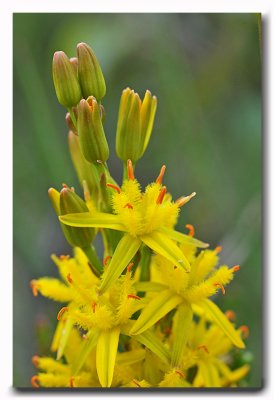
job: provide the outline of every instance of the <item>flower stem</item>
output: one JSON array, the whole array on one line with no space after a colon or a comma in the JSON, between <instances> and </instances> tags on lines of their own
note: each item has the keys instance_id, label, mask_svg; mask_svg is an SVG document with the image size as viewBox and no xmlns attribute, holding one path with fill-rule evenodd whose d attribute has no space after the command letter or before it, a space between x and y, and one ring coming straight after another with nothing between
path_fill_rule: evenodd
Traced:
<instances>
[{"instance_id":1,"label":"flower stem","mask_svg":"<svg viewBox=\"0 0 274 400\"><path fill-rule=\"evenodd\" d=\"M74 112L73 112L72 108L68 108L68 111L70 115L72 121L76 129L77 129L77 123Z\"/></svg>"},{"instance_id":2,"label":"flower stem","mask_svg":"<svg viewBox=\"0 0 274 400\"><path fill-rule=\"evenodd\" d=\"M93 246L88 246L81 249L84 251L90 262L90 265L95 275L99 277L103 272L104 269L102 264L97 255Z\"/></svg>"}]
</instances>

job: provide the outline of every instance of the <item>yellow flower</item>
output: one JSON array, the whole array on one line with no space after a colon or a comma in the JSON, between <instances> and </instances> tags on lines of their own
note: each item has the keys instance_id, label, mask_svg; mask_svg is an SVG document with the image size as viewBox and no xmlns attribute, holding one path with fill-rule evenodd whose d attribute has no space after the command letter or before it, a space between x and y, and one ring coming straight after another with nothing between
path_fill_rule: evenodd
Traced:
<instances>
[{"instance_id":1,"label":"yellow flower","mask_svg":"<svg viewBox=\"0 0 274 400\"><path fill-rule=\"evenodd\" d=\"M103 275L101 284L99 290L102 293L113 284L133 258L143 243L156 253L161 255L179 268L188 272L190 267L189 261L182 250L178 247L177 242L186 243L192 246L201 247L207 247L208 245L190 236L178 232L173 228L177 221L180 207L189 201L195 194L194 192L189 196L183 197L174 202L170 198L166 193L166 187L162 185L162 180L166 166L162 167L160 174L154 183L148 185L144 193L141 192L139 183L134 177L132 163L128 159L128 178L120 188L111 184L107 185L115 190L112 200L114 214L104 213L85 213L69 214L59 217L60 221L65 224L72 226L83 227L91 227L112 229L124 232L124 235L117 246L110 263L107 269Z\"/></svg>"}]
</instances>

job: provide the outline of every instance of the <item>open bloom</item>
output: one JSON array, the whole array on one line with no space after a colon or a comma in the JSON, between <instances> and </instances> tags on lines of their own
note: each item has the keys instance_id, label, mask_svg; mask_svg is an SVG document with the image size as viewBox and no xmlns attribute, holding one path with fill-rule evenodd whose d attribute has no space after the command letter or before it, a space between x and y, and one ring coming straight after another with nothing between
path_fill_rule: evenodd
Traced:
<instances>
[{"instance_id":1,"label":"open bloom","mask_svg":"<svg viewBox=\"0 0 274 400\"><path fill-rule=\"evenodd\" d=\"M165 166L163 166L160 173L155 182L147 186L144 193L141 192L140 185L134 176L132 164L128 159L128 179L124 181L121 188L111 184L107 185L114 190L112 201L114 214L106 213L81 213L64 215L59 217L61 222L70 226L83 227L91 227L112 229L124 232L123 236L119 243L103 276L99 290L102 294L107 288L113 284L133 258L143 243L156 253L161 255L173 264L179 268L189 272L190 268L189 262L183 251L178 247L177 242L183 243L187 243L192 246L201 247L207 247L208 245L188 235L183 234L173 229L177 221L180 208L192 198L195 194L194 192L189 196L183 197L173 202L165 186L162 186L162 180L165 170Z\"/></svg>"}]
</instances>

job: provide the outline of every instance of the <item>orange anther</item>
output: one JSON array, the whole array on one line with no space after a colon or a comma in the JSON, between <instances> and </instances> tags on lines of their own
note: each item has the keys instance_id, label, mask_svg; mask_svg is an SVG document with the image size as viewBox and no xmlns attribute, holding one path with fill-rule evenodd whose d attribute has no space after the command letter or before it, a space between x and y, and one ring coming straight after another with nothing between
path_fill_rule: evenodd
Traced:
<instances>
[{"instance_id":1,"label":"orange anther","mask_svg":"<svg viewBox=\"0 0 274 400\"><path fill-rule=\"evenodd\" d=\"M135 380L132 381L136 386L141 387L141 385Z\"/></svg>"},{"instance_id":2,"label":"orange anther","mask_svg":"<svg viewBox=\"0 0 274 400\"><path fill-rule=\"evenodd\" d=\"M225 314L229 320L234 321L236 320L236 316L235 312L231 310L227 310L225 313Z\"/></svg>"},{"instance_id":3,"label":"orange anther","mask_svg":"<svg viewBox=\"0 0 274 400\"><path fill-rule=\"evenodd\" d=\"M36 355L32 357L32 363L36 366L34 367L38 368L39 360L39 356Z\"/></svg>"},{"instance_id":4,"label":"orange anther","mask_svg":"<svg viewBox=\"0 0 274 400\"><path fill-rule=\"evenodd\" d=\"M133 206L129 203L127 203L123 208L133 209Z\"/></svg>"},{"instance_id":5,"label":"orange anther","mask_svg":"<svg viewBox=\"0 0 274 400\"><path fill-rule=\"evenodd\" d=\"M33 295L36 297L38 296L38 285L36 280L31 280L30 285L30 286L32 290Z\"/></svg>"},{"instance_id":6,"label":"orange anther","mask_svg":"<svg viewBox=\"0 0 274 400\"><path fill-rule=\"evenodd\" d=\"M214 283L214 286L216 286L220 288L221 288L223 296L224 294L225 296L225 289L223 285L219 283Z\"/></svg>"},{"instance_id":7,"label":"orange anther","mask_svg":"<svg viewBox=\"0 0 274 400\"><path fill-rule=\"evenodd\" d=\"M139 296L131 294L130 294L126 297L136 299L138 300L142 300L141 299Z\"/></svg>"},{"instance_id":8,"label":"orange anther","mask_svg":"<svg viewBox=\"0 0 274 400\"><path fill-rule=\"evenodd\" d=\"M242 331L244 338L247 338L249 335L249 329L247 325L244 325L240 327L239 330Z\"/></svg>"},{"instance_id":9,"label":"orange anther","mask_svg":"<svg viewBox=\"0 0 274 400\"><path fill-rule=\"evenodd\" d=\"M40 387L39 382L38 384L39 379L38 375L36 375L31 378L31 383L32 387L38 388Z\"/></svg>"},{"instance_id":10,"label":"orange anther","mask_svg":"<svg viewBox=\"0 0 274 400\"><path fill-rule=\"evenodd\" d=\"M82 339L87 340L88 338L86 334L83 334L82 337Z\"/></svg>"},{"instance_id":11,"label":"orange anther","mask_svg":"<svg viewBox=\"0 0 274 400\"><path fill-rule=\"evenodd\" d=\"M194 226L190 224L186 224L185 226L189 231L188 235L192 237L195 235L195 231Z\"/></svg>"},{"instance_id":12,"label":"orange anther","mask_svg":"<svg viewBox=\"0 0 274 400\"><path fill-rule=\"evenodd\" d=\"M198 350L202 349L207 353L209 354L209 351L206 345L199 345L197 348Z\"/></svg>"},{"instance_id":13,"label":"orange anther","mask_svg":"<svg viewBox=\"0 0 274 400\"><path fill-rule=\"evenodd\" d=\"M93 301L92 306L93 313L95 313L96 308L97 304L98 303L94 302Z\"/></svg>"},{"instance_id":14,"label":"orange anther","mask_svg":"<svg viewBox=\"0 0 274 400\"><path fill-rule=\"evenodd\" d=\"M156 180L155 182L158 184L162 184L162 180L166 169L166 167L164 164L161 168L159 175Z\"/></svg>"},{"instance_id":15,"label":"orange anther","mask_svg":"<svg viewBox=\"0 0 274 400\"><path fill-rule=\"evenodd\" d=\"M127 269L128 272L130 272L134 264L132 261L128 266Z\"/></svg>"},{"instance_id":16,"label":"orange anther","mask_svg":"<svg viewBox=\"0 0 274 400\"><path fill-rule=\"evenodd\" d=\"M135 179L133 167L132 162L129 158L127 161L128 180L133 180Z\"/></svg>"},{"instance_id":17,"label":"orange anther","mask_svg":"<svg viewBox=\"0 0 274 400\"><path fill-rule=\"evenodd\" d=\"M186 377L186 375L182 372L178 370L175 371L181 378L185 379Z\"/></svg>"},{"instance_id":18,"label":"orange anther","mask_svg":"<svg viewBox=\"0 0 274 400\"><path fill-rule=\"evenodd\" d=\"M217 246L215 249L215 251L217 254L221 252L222 250L222 246Z\"/></svg>"},{"instance_id":19,"label":"orange anther","mask_svg":"<svg viewBox=\"0 0 274 400\"><path fill-rule=\"evenodd\" d=\"M64 188L69 188L67 184L63 183L62 186Z\"/></svg>"},{"instance_id":20,"label":"orange anther","mask_svg":"<svg viewBox=\"0 0 274 400\"><path fill-rule=\"evenodd\" d=\"M69 272L67 275L67 279L69 283L72 283L73 281L71 277L71 275Z\"/></svg>"},{"instance_id":21,"label":"orange anther","mask_svg":"<svg viewBox=\"0 0 274 400\"><path fill-rule=\"evenodd\" d=\"M68 307L62 307L58 313L57 315L57 319L59 322L64 312L68 311Z\"/></svg>"},{"instance_id":22,"label":"orange anther","mask_svg":"<svg viewBox=\"0 0 274 400\"><path fill-rule=\"evenodd\" d=\"M74 377L70 377L69 382L69 384L71 388L75 387L74 383L75 379Z\"/></svg>"},{"instance_id":23,"label":"orange anther","mask_svg":"<svg viewBox=\"0 0 274 400\"><path fill-rule=\"evenodd\" d=\"M237 266L232 267L233 272L236 272L240 270L240 266L239 265L235 265Z\"/></svg>"},{"instance_id":24,"label":"orange anther","mask_svg":"<svg viewBox=\"0 0 274 400\"><path fill-rule=\"evenodd\" d=\"M111 188L117 191L118 194L122 193L121 192L120 188L116 185L109 183L107 183L106 186Z\"/></svg>"},{"instance_id":25,"label":"orange anther","mask_svg":"<svg viewBox=\"0 0 274 400\"><path fill-rule=\"evenodd\" d=\"M70 255L60 255L60 257L59 257L61 261L68 260L70 257Z\"/></svg>"},{"instance_id":26,"label":"orange anther","mask_svg":"<svg viewBox=\"0 0 274 400\"><path fill-rule=\"evenodd\" d=\"M103 261L104 266L107 267L108 263L108 262L112 257L109 255L105 257Z\"/></svg>"},{"instance_id":27,"label":"orange anther","mask_svg":"<svg viewBox=\"0 0 274 400\"><path fill-rule=\"evenodd\" d=\"M175 203L179 206L177 207L181 207L192 199L196 194L196 192L194 192L188 196L183 196L177 199Z\"/></svg>"},{"instance_id":28,"label":"orange anther","mask_svg":"<svg viewBox=\"0 0 274 400\"><path fill-rule=\"evenodd\" d=\"M161 190L156 201L156 204L162 204L162 202L166 193L167 189L165 185Z\"/></svg>"}]
</instances>

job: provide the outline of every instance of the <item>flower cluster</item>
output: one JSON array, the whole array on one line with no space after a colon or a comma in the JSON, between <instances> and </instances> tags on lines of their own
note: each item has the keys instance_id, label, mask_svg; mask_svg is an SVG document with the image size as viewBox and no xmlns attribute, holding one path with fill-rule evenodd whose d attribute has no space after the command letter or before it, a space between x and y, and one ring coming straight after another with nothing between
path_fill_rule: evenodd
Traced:
<instances>
[{"instance_id":1,"label":"flower cluster","mask_svg":"<svg viewBox=\"0 0 274 400\"><path fill-rule=\"evenodd\" d=\"M73 249L73 256L51 256L59 271L60 279L48 277L33 279L30 283L34 296L40 294L62 304L57 314L58 321L50 349L56 357L33 357L33 362L39 371L31 380L34 387L125 387L129 388L164 387L234 387L249 372L249 366L245 363L233 369L232 350L245 348L243 339L248 333L248 327L235 327L235 314L231 311L223 313L211 298L215 293L225 293L225 287L233 278L240 266L219 265L220 246L211 250L208 244L195 238L194 226L187 224L187 233L178 232L175 228L182 207L195 196L195 192L174 201L163 184L165 169L163 165L158 176L143 191L135 175L135 166L146 150L152 131L158 100L147 91L143 100L129 87L122 92L118 118L116 140L116 151L124 166L124 176L121 186L112 178L106 163L110 152L104 130L105 111L101 101L106 91L105 81L98 61L92 49L83 42L77 45L77 58L69 59L64 52L56 52L53 59L53 78L58 101L68 109L66 120L70 130L68 135L70 154L83 190L83 199L75 193L74 188L64 185L60 192L53 188L49 189L49 196L66 239ZM101 259L92 243L97 234L102 236L104 247L104 254Z\"/></svg>"}]
</instances>

